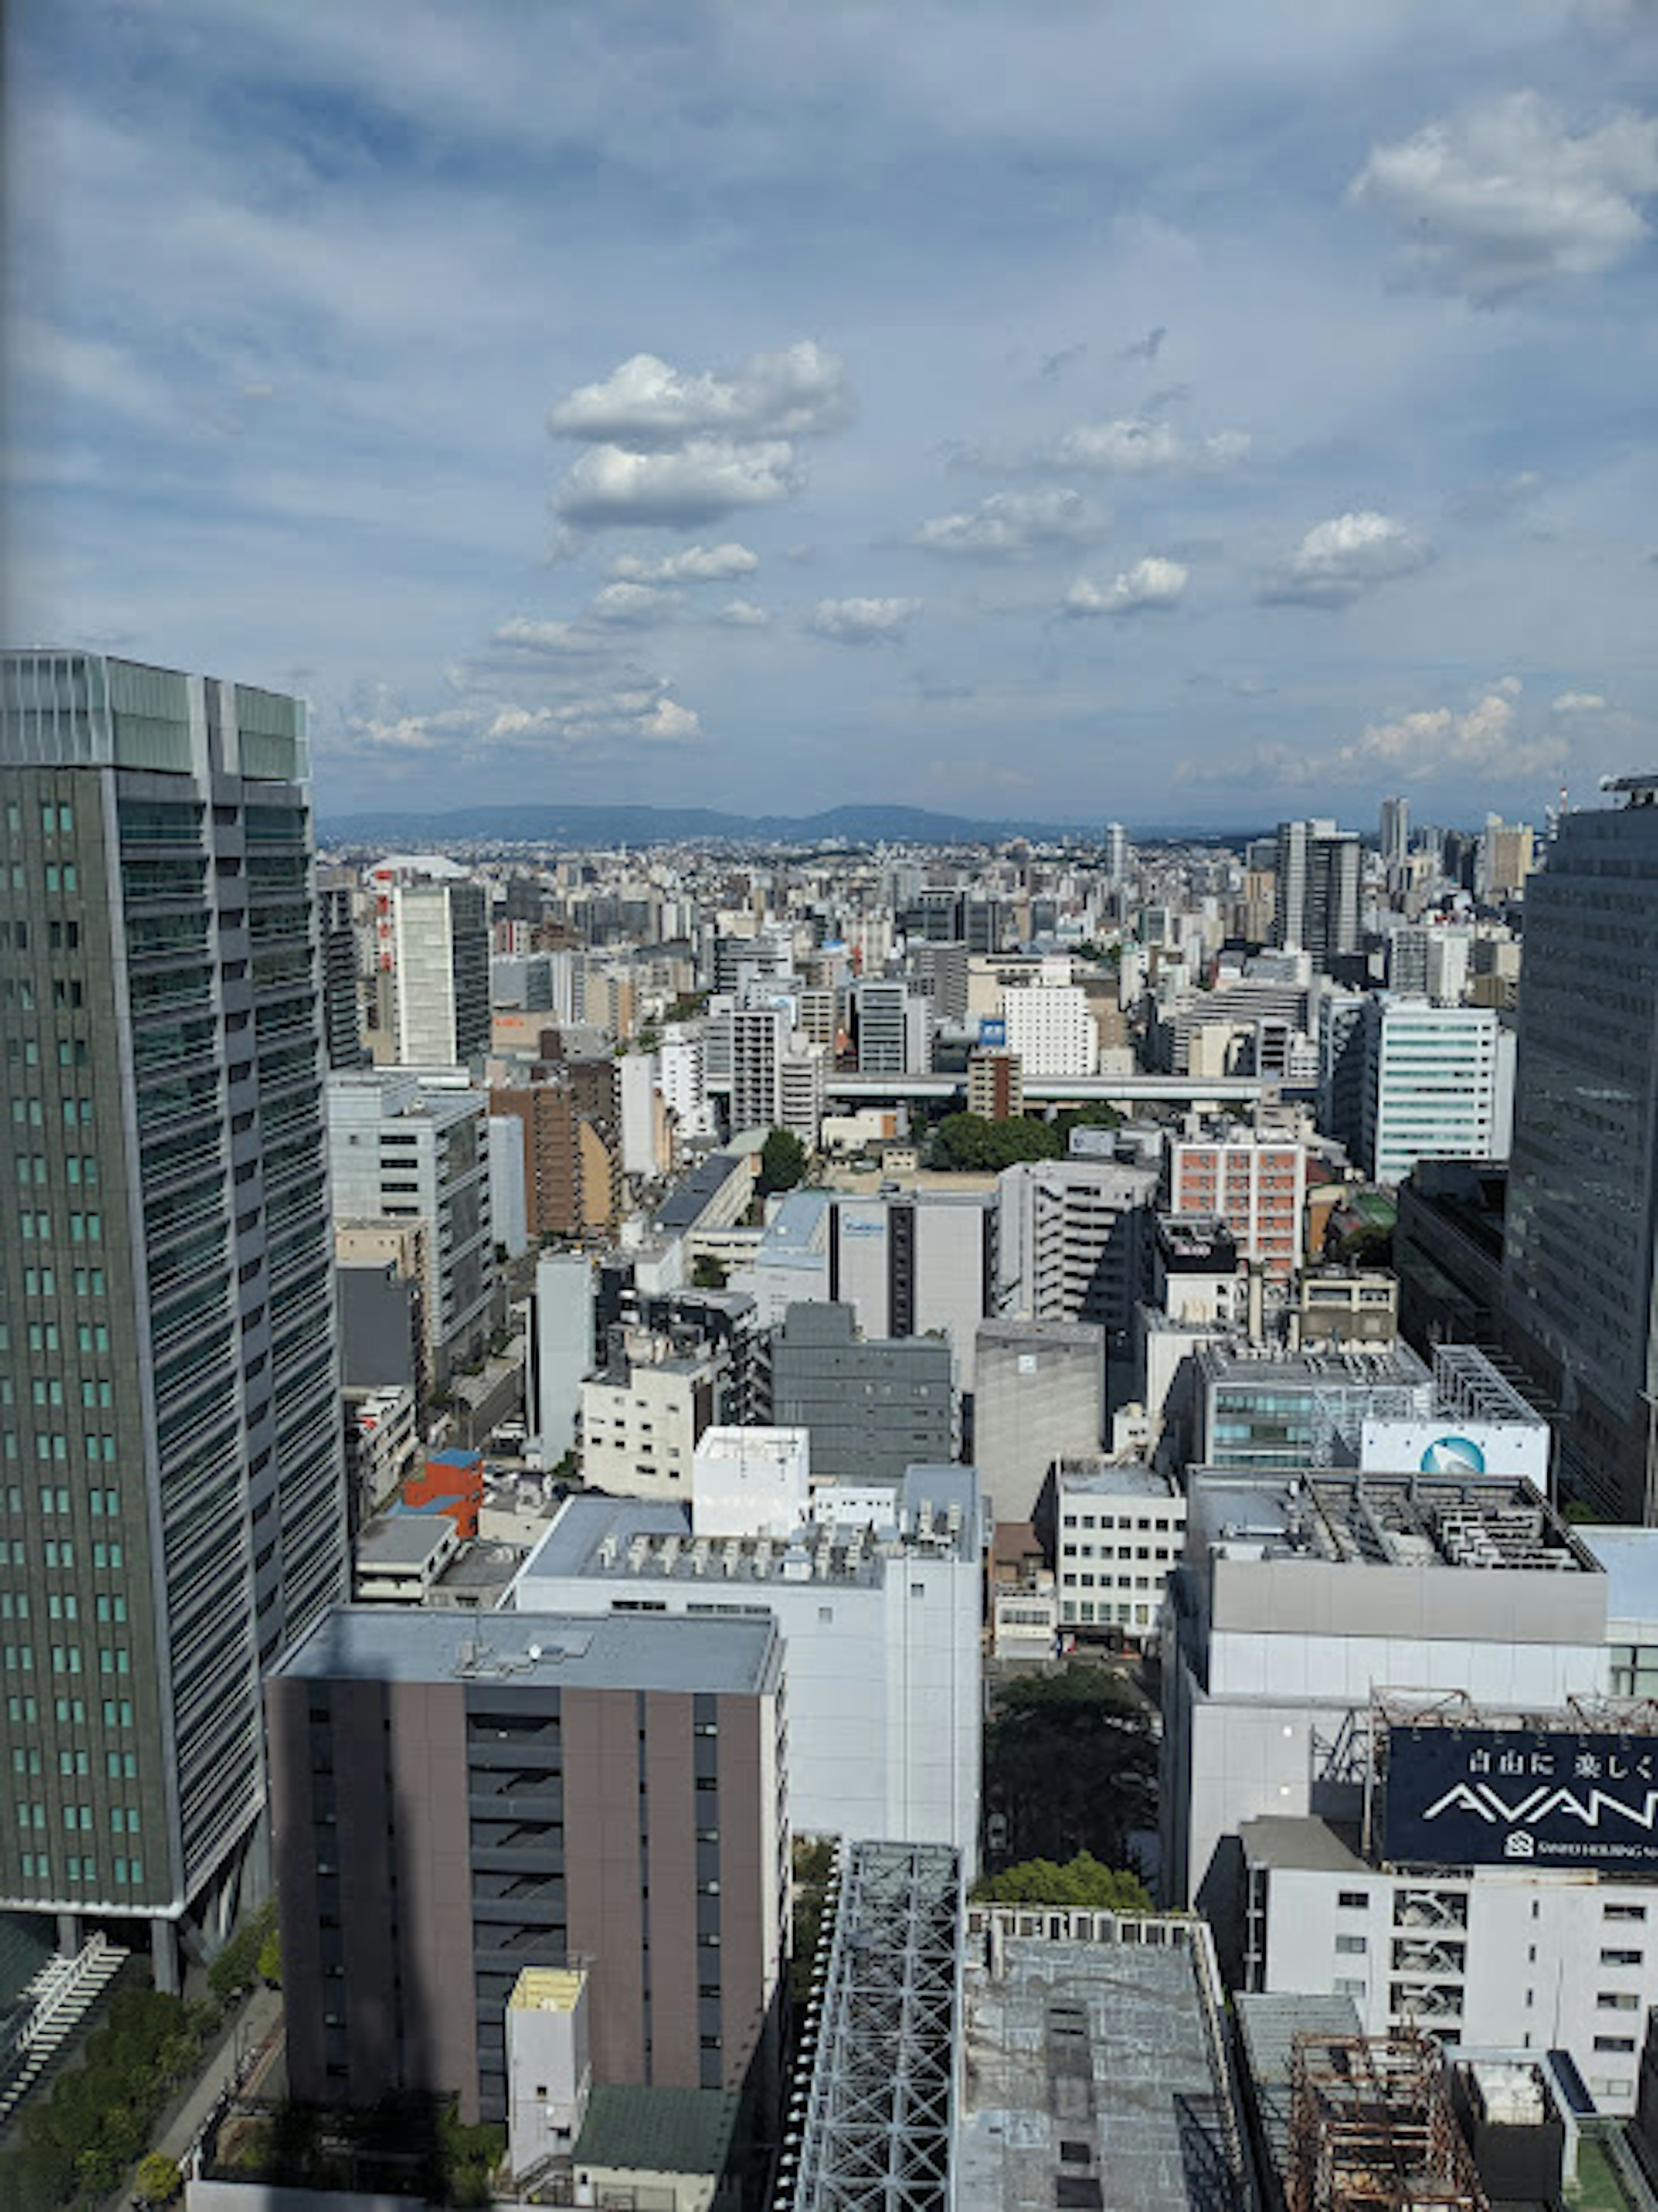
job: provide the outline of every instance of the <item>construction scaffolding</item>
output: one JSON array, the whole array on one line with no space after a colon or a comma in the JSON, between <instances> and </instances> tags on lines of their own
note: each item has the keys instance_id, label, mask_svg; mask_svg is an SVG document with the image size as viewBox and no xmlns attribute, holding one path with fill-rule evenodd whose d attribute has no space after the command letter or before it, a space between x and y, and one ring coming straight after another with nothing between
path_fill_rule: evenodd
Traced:
<instances>
[{"instance_id":1,"label":"construction scaffolding","mask_svg":"<svg viewBox=\"0 0 1658 2212\"><path fill-rule=\"evenodd\" d=\"M950 1846L862 1843L841 1847L832 1933L820 1948L807 2025L811 2050L792 2101L776 2199L779 2212L944 2212L950 2201L961 1888L960 1856Z\"/></svg>"},{"instance_id":2,"label":"construction scaffolding","mask_svg":"<svg viewBox=\"0 0 1658 2212\"><path fill-rule=\"evenodd\" d=\"M1291 2212L1491 2212L1487 2198L1449 2102L1440 2046L1428 2035L1409 2029L1385 2037L1310 2035L1296 2037L1293 2052L1287 2201Z\"/></svg>"}]
</instances>

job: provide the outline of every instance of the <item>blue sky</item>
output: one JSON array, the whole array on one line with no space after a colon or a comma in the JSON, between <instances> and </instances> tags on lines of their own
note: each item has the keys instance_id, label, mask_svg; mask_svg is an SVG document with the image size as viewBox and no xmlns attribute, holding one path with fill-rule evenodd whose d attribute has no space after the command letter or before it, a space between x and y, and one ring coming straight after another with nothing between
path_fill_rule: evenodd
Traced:
<instances>
[{"instance_id":1,"label":"blue sky","mask_svg":"<svg viewBox=\"0 0 1658 2212\"><path fill-rule=\"evenodd\" d=\"M1658 763L1658 6L1651 0L929 0L534 4L534 0L24 0L10 12L8 498L14 520L8 629L305 691L324 811L505 799L691 802L763 812L885 799L987 816L1231 827L1313 811L1363 824L1393 788L1425 820L1541 809L1560 781Z\"/></svg>"}]
</instances>

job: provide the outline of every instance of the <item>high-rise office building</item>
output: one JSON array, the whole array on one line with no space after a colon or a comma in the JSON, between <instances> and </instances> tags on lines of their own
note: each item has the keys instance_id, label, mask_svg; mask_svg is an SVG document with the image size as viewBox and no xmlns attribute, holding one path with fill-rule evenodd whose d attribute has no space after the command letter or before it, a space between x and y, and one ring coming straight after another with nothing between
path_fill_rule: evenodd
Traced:
<instances>
[{"instance_id":1,"label":"high-rise office building","mask_svg":"<svg viewBox=\"0 0 1658 2212\"><path fill-rule=\"evenodd\" d=\"M1408 849L1409 837L1409 800L1403 797L1390 797L1383 799L1381 805L1380 837L1381 856L1385 868L1390 872L1402 867Z\"/></svg>"},{"instance_id":2,"label":"high-rise office building","mask_svg":"<svg viewBox=\"0 0 1658 2212\"><path fill-rule=\"evenodd\" d=\"M1562 1482L1604 1515L1649 1522L1658 1516L1658 776L1625 779L1614 807L1563 814L1545 869L1527 885L1525 952L1519 988L1519 1049L1515 1130L1508 1203L1505 1273L1516 1348L1551 1387L1564 1412L1558 1429Z\"/></svg>"},{"instance_id":3,"label":"high-rise office building","mask_svg":"<svg viewBox=\"0 0 1658 2212\"><path fill-rule=\"evenodd\" d=\"M1514 1038L1489 1008L1434 1006L1424 1000L1375 993L1365 1002L1362 1028L1363 1086L1357 1152L1366 1172L1379 1182L1398 1183L1421 1158L1491 1160L1508 1158L1513 1115Z\"/></svg>"},{"instance_id":4,"label":"high-rise office building","mask_svg":"<svg viewBox=\"0 0 1658 2212\"><path fill-rule=\"evenodd\" d=\"M1102 842L1102 866L1107 883L1114 888L1121 885L1127 878L1130 858L1130 848L1127 832L1121 823L1113 822L1106 825Z\"/></svg>"},{"instance_id":5,"label":"high-rise office building","mask_svg":"<svg viewBox=\"0 0 1658 2212\"><path fill-rule=\"evenodd\" d=\"M487 898L483 886L469 881L400 882L392 891L398 1060L406 1066L440 1066L468 1063L487 1054L490 1044L489 930Z\"/></svg>"},{"instance_id":6,"label":"high-rise office building","mask_svg":"<svg viewBox=\"0 0 1658 2212\"><path fill-rule=\"evenodd\" d=\"M0 1753L15 1814L0 1826L0 1908L57 1916L59 1942L74 1942L85 1918L149 1924L158 1979L176 1985L179 1936L209 1948L223 1931L265 1807L259 1671L339 1595L346 1580L345 1505L323 1113L323 999L301 702L264 690L82 653L40 651L0 658L0 787L6 866L0 873L0 1015L9 1103L0 1121L0 1515L4 1672Z\"/></svg>"},{"instance_id":7,"label":"high-rise office building","mask_svg":"<svg viewBox=\"0 0 1658 2212\"><path fill-rule=\"evenodd\" d=\"M1283 950L1307 950L1318 967L1327 969L1335 961L1358 951L1360 845L1355 834L1338 831L1327 819L1280 823L1278 832L1275 890L1272 942Z\"/></svg>"}]
</instances>

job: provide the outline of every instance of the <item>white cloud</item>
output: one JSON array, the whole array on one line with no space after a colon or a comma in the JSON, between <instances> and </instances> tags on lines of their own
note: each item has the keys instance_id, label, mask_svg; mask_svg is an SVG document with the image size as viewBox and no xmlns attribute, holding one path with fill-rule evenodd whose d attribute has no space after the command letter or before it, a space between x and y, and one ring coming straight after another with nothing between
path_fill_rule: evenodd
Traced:
<instances>
[{"instance_id":1,"label":"white cloud","mask_svg":"<svg viewBox=\"0 0 1658 2212\"><path fill-rule=\"evenodd\" d=\"M611 444L599 445L583 453L555 490L552 506L566 523L592 528L653 525L695 527L738 510L774 504L798 490L800 480L793 447L786 440L745 445L717 439L699 439L673 452L638 453Z\"/></svg>"},{"instance_id":2,"label":"white cloud","mask_svg":"<svg viewBox=\"0 0 1658 2212\"><path fill-rule=\"evenodd\" d=\"M1552 702L1552 709L1557 714L1567 715L1598 714L1605 710L1607 702L1603 695L1589 691L1567 690L1556 696Z\"/></svg>"},{"instance_id":3,"label":"white cloud","mask_svg":"<svg viewBox=\"0 0 1658 2212\"><path fill-rule=\"evenodd\" d=\"M532 657L557 657L586 655L608 649L608 640L566 619L545 620L515 616L499 625L491 635L492 646Z\"/></svg>"},{"instance_id":4,"label":"white cloud","mask_svg":"<svg viewBox=\"0 0 1658 2212\"><path fill-rule=\"evenodd\" d=\"M911 620L920 612L922 602L914 599L855 597L841 599L820 599L807 620L807 627L817 635L838 642L858 645L901 641Z\"/></svg>"},{"instance_id":5,"label":"white cloud","mask_svg":"<svg viewBox=\"0 0 1658 2212\"><path fill-rule=\"evenodd\" d=\"M620 364L606 380L579 388L553 407L548 426L555 434L639 448L673 447L708 435L741 441L823 434L843 425L851 416L852 399L843 363L811 340L803 340L778 353L754 355L732 374L681 372L653 355L638 354Z\"/></svg>"},{"instance_id":6,"label":"white cloud","mask_svg":"<svg viewBox=\"0 0 1658 2212\"><path fill-rule=\"evenodd\" d=\"M615 581L599 589L588 610L592 617L606 623L635 627L651 627L671 619L679 605L679 595L635 582Z\"/></svg>"},{"instance_id":7,"label":"white cloud","mask_svg":"<svg viewBox=\"0 0 1658 2212\"><path fill-rule=\"evenodd\" d=\"M1189 579L1189 569L1180 562L1159 556L1146 556L1116 575L1108 586L1083 576L1074 580L1066 595L1064 612L1074 617L1127 614L1139 611L1166 611L1173 609L1183 596Z\"/></svg>"},{"instance_id":8,"label":"white cloud","mask_svg":"<svg viewBox=\"0 0 1658 2212\"><path fill-rule=\"evenodd\" d=\"M1344 606L1370 587L1425 567L1433 558L1431 550L1395 520L1373 510L1358 510L1337 516L1310 528L1291 558L1269 579L1260 595L1266 601L1332 607Z\"/></svg>"},{"instance_id":9,"label":"white cloud","mask_svg":"<svg viewBox=\"0 0 1658 2212\"><path fill-rule=\"evenodd\" d=\"M1547 279L1597 275L1631 252L1648 233L1637 203L1658 189L1658 120L1621 109L1598 128L1574 136L1551 104L1534 91L1519 91L1472 107L1455 118L1431 122L1404 141L1376 147L1348 190L1350 198L1378 205L1405 232L1404 259L1438 286L1487 303Z\"/></svg>"},{"instance_id":10,"label":"white cloud","mask_svg":"<svg viewBox=\"0 0 1658 2212\"><path fill-rule=\"evenodd\" d=\"M981 501L975 511L939 516L923 523L912 542L920 550L940 554L982 560L1019 560L1047 546L1073 546L1094 542L1108 532L1112 517L1072 488L998 493Z\"/></svg>"},{"instance_id":11,"label":"white cloud","mask_svg":"<svg viewBox=\"0 0 1658 2212\"><path fill-rule=\"evenodd\" d=\"M1334 784L1363 785L1473 777L1493 792L1509 783L1558 773L1570 756L1564 738L1523 727L1515 678L1503 678L1490 685L1464 709L1439 705L1367 725L1357 738L1324 752L1279 742L1260 745L1243 766L1186 762L1175 769L1174 781L1183 785L1224 784L1315 790Z\"/></svg>"},{"instance_id":12,"label":"white cloud","mask_svg":"<svg viewBox=\"0 0 1658 2212\"><path fill-rule=\"evenodd\" d=\"M616 579L644 584L733 580L757 570L759 556L741 544L730 542L710 547L696 544L654 561L624 553L611 564L610 574Z\"/></svg>"},{"instance_id":13,"label":"white cloud","mask_svg":"<svg viewBox=\"0 0 1658 2212\"><path fill-rule=\"evenodd\" d=\"M666 681L659 680L576 698L559 704L532 708L500 704L482 722L477 735L478 749L565 750L613 749L617 744L673 744L695 742L702 734L699 715L671 698Z\"/></svg>"},{"instance_id":14,"label":"white cloud","mask_svg":"<svg viewBox=\"0 0 1658 2212\"><path fill-rule=\"evenodd\" d=\"M772 617L768 608L739 598L731 600L720 611L716 619L726 627L756 629L769 626Z\"/></svg>"},{"instance_id":15,"label":"white cloud","mask_svg":"<svg viewBox=\"0 0 1658 2212\"><path fill-rule=\"evenodd\" d=\"M1168 421L1125 418L1102 423L1078 425L1064 434L1046 458L1052 465L1112 473L1186 475L1219 474L1238 466L1248 457L1252 441L1248 433L1231 429L1199 437L1188 437Z\"/></svg>"}]
</instances>

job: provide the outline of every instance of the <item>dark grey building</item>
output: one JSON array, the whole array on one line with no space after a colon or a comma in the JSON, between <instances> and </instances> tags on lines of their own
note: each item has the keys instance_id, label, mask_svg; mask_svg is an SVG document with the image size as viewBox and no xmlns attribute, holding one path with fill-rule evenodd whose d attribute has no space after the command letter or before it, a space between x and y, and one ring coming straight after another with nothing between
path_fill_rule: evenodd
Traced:
<instances>
[{"instance_id":1,"label":"dark grey building","mask_svg":"<svg viewBox=\"0 0 1658 2212\"><path fill-rule=\"evenodd\" d=\"M762 1422L809 1430L812 1477L846 1482L898 1484L912 1464L946 1464L956 1455L951 1346L945 1341L924 1338L865 1340L859 1336L853 1307L836 1303L790 1304L784 1324L771 1335L768 1390Z\"/></svg>"},{"instance_id":2,"label":"dark grey building","mask_svg":"<svg viewBox=\"0 0 1658 2212\"><path fill-rule=\"evenodd\" d=\"M317 871L318 916L323 970L325 1033L328 1066L335 1072L364 1066L368 1057L361 1036L361 978L359 972L353 902L355 877L349 868L331 868Z\"/></svg>"},{"instance_id":3,"label":"dark grey building","mask_svg":"<svg viewBox=\"0 0 1658 2212\"><path fill-rule=\"evenodd\" d=\"M301 2102L362 2106L402 2092L459 2094L463 2120L506 2117L505 2011L525 1966L587 1966L594 2082L766 2092L774 2070L789 1886L780 1632L769 1616L713 1619L630 1613L492 1616L369 1607L336 1608L267 1680L290 2088Z\"/></svg>"},{"instance_id":4,"label":"dark grey building","mask_svg":"<svg viewBox=\"0 0 1658 2212\"><path fill-rule=\"evenodd\" d=\"M1327 970L1336 961L1359 951L1359 888L1361 848L1356 834L1339 831L1327 820L1280 823L1277 836L1275 892L1272 939L1276 947L1310 952L1315 966Z\"/></svg>"},{"instance_id":5,"label":"dark grey building","mask_svg":"<svg viewBox=\"0 0 1658 2212\"><path fill-rule=\"evenodd\" d=\"M158 1979L176 1976L175 1935L209 1948L221 1934L266 1802L258 1674L343 1592L347 1566L331 1241L325 1184L322 996L303 705L266 691L87 653L31 652L0 658L0 1024L10 1103L0 1123L0 1594L5 1682L0 1750L14 1812L0 1826L0 1908L57 1916L59 1941L76 1941L83 1916L149 1926Z\"/></svg>"},{"instance_id":6,"label":"dark grey building","mask_svg":"<svg viewBox=\"0 0 1658 2212\"><path fill-rule=\"evenodd\" d=\"M1648 1522L1658 1516L1658 776L1626 779L1612 807L1564 814L1542 872L1527 884L1514 1136L1508 1190L1504 1267L1514 1350L1559 1406L1558 1462L1563 1488L1606 1516Z\"/></svg>"}]
</instances>

